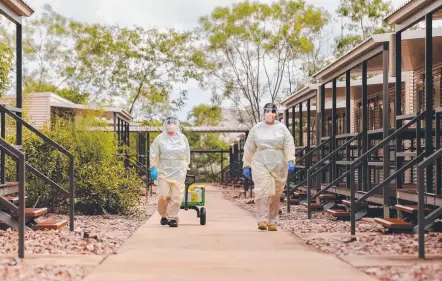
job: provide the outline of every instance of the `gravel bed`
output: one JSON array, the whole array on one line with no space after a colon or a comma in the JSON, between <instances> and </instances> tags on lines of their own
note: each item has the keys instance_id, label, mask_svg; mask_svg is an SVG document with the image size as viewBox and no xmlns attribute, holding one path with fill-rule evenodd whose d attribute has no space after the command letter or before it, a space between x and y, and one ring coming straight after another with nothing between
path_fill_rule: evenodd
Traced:
<instances>
[{"instance_id":1,"label":"gravel bed","mask_svg":"<svg viewBox=\"0 0 442 281\"><path fill-rule=\"evenodd\" d=\"M60 265L47 265L41 266L33 265L29 265L18 259L4 259L0 261L0 280L17 281L51 281L55 280L72 281L79 281L84 279L95 268L91 265L85 266L72 265L68 266Z\"/></svg>"},{"instance_id":2,"label":"gravel bed","mask_svg":"<svg viewBox=\"0 0 442 281\"><path fill-rule=\"evenodd\" d=\"M286 203L281 203L281 213L278 225L285 230L294 233L319 233L350 232L350 222L337 220L324 212L312 212L312 220L307 220L307 207L300 205L292 205L290 214L286 212L287 208ZM244 199L244 193L237 190L228 189L224 189L223 194L225 198L233 202L239 206L253 213L255 212L255 206L252 199L249 197ZM382 227L373 223L362 221L358 221L356 224L356 232L378 232L382 230Z\"/></svg>"},{"instance_id":3,"label":"gravel bed","mask_svg":"<svg viewBox=\"0 0 442 281\"><path fill-rule=\"evenodd\" d=\"M87 275L91 273L94 267L92 266L81 266L73 265L69 266L55 265L47 265L41 266L33 265L29 265L18 259L4 259L0 261L0 280L15 281L53 281L57 280L70 281L79 281L84 279Z\"/></svg>"},{"instance_id":4,"label":"gravel bed","mask_svg":"<svg viewBox=\"0 0 442 281\"><path fill-rule=\"evenodd\" d=\"M75 217L75 229L71 233L68 226L61 230L55 231L51 230L47 231L30 231L25 233L25 250L26 254L43 254L108 255L115 254L117 250L130 236L139 227L156 211L156 196L147 197L142 196L138 205L131 216L108 215L96 216L81 216L79 215ZM1 255L16 254L18 250L18 237L17 232L10 230L5 231L0 231L0 280L43 281L49 280L72 281L81 280L93 270L94 266L70 266L48 265L40 266L27 264L17 259L1 259ZM66 216L50 214L40 219L66 219Z\"/></svg>"},{"instance_id":5,"label":"gravel bed","mask_svg":"<svg viewBox=\"0 0 442 281\"><path fill-rule=\"evenodd\" d=\"M350 243L345 243L349 239L350 229L350 222L344 221L336 220L323 212L313 212L311 220L307 219L307 209L303 206L295 205L291 206L291 214L286 214L286 206L285 203L281 205L281 213L279 224L280 228L299 236L306 241L306 243L315 247L323 252L338 256L357 255L410 254L417 255L418 247L417 235L407 234L382 234L383 227L373 222L363 221L356 222L356 232L360 234L357 241ZM424 264L416 264L415 266L401 267L393 267L389 266L381 267L360 268L360 269L382 281L442 281L442 261L441 264L432 265ZM252 198L244 198L244 193L237 189L227 188L222 190L224 197L250 212L254 212L254 205ZM432 233L426 235L425 240L426 253L431 254L442 255L442 236Z\"/></svg>"},{"instance_id":6,"label":"gravel bed","mask_svg":"<svg viewBox=\"0 0 442 281\"><path fill-rule=\"evenodd\" d=\"M382 281L442 281L442 264L432 264L430 265L417 265L405 267L379 267L363 268L362 270L366 273Z\"/></svg>"},{"instance_id":7,"label":"gravel bed","mask_svg":"<svg viewBox=\"0 0 442 281\"><path fill-rule=\"evenodd\" d=\"M308 239L307 244L312 245L324 252L334 254L338 256L351 255L370 255L393 254L412 254L416 255L418 250L418 236L410 234L390 234L386 235L378 233L369 233L369 234L358 237L358 241L350 243L346 243L343 239L334 237L324 238L316 238ZM441 239L435 234L427 234L425 238L425 248L427 254L442 254L442 244Z\"/></svg>"},{"instance_id":8,"label":"gravel bed","mask_svg":"<svg viewBox=\"0 0 442 281\"><path fill-rule=\"evenodd\" d=\"M90 254L105 255L114 254L119 246L156 210L156 200L152 197L148 198L142 197L136 214L130 217L114 215L94 216L75 216L75 232L70 232L68 226L62 230L30 231L25 233L25 250L27 253L40 254ZM9 230L7 231L0 231L0 254L16 253L18 245L18 237L17 232ZM61 219L66 217L64 216L50 214L41 219L53 218L51 219ZM143 207L145 211L142 213Z\"/></svg>"}]
</instances>

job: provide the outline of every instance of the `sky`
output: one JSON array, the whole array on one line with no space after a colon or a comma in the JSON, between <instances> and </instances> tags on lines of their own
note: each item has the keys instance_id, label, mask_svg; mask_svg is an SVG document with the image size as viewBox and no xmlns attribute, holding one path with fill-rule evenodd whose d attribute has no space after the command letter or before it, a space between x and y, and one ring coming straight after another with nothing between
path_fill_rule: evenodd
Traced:
<instances>
[{"instance_id":1,"label":"sky","mask_svg":"<svg viewBox=\"0 0 442 281\"><path fill-rule=\"evenodd\" d=\"M146 28L150 27L163 28L190 29L196 26L200 17L209 14L215 7L229 5L241 1L237 0L124 0L53 0L26 0L35 9L37 14L45 2L51 5L55 11L67 17L80 21L89 23L116 24L129 27L134 25L141 26ZM187 106L177 115L181 119L186 118L189 111L193 106L203 103L209 103L211 95L198 88L197 83L191 83L187 84L188 96ZM308 0L307 2L318 7L323 7L333 14L339 4L340 0ZM392 0L393 7L397 7L406 1L404 0ZM269 0L260 0L264 3L270 3L275 1ZM332 28L336 32L340 32L339 24L336 28Z\"/></svg>"}]
</instances>

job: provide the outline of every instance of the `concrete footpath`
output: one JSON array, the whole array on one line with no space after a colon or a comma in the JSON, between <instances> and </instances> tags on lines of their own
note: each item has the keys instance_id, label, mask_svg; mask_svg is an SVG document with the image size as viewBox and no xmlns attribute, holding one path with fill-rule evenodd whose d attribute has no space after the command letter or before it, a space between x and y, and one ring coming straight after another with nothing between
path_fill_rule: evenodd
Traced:
<instances>
[{"instance_id":1,"label":"concrete footpath","mask_svg":"<svg viewBox=\"0 0 442 281\"><path fill-rule=\"evenodd\" d=\"M159 214L153 216L133 234L131 238L120 248L117 255L110 256L87 277L85 281L145 281L149 280L168 281L219 281L290 281L371 281L375 280L333 256L319 253L312 248L305 245L303 241L285 232L259 232L254 217L248 212L222 198L222 191L214 188L208 188L206 193L207 209L207 225L200 226L194 210L180 211L180 224L177 229L159 225Z\"/></svg>"}]
</instances>

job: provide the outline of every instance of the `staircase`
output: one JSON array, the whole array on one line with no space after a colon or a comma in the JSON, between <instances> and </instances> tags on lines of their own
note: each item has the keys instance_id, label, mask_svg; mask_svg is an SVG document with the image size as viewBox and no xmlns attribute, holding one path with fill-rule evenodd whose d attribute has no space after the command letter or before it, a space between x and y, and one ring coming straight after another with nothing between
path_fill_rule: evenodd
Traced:
<instances>
[{"instance_id":1,"label":"staircase","mask_svg":"<svg viewBox=\"0 0 442 281\"><path fill-rule=\"evenodd\" d=\"M337 219L343 220L347 220L350 219L351 209L351 201L347 200L341 200L341 205L345 208L343 209L328 209L326 212ZM368 214L368 205L366 204L359 204L356 209L355 220L359 220Z\"/></svg>"},{"instance_id":2,"label":"staircase","mask_svg":"<svg viewBox=\"0 0 442 281\"><path fill-rule=\"evenodd\" d=\"M0 185L0 208L0 219L3 223L3 228L11 227L15 230L19 230L19 197L15 196L10 196L18 193L18 189L19 187L18 183L7 183ZM47 214L48 210L47 208L24 208L25 218L25 224L27 230L56 230L60 229L64 227L68 224L68 220L62 220L58 221L52 220L43 220L37 221L37 219Z\"/></svg>"},{"instance_id":3,"label":"staircase","mask_svg":"<svg viewBox=\"0 0 442 281\"><path fill-rule=\"evenodd\" d=\"M1 156L0 191L0 228L12 228L19 231L19 241L18 254L20 258L24 258L24 232L31 230L55 230L63 228L68 224L67 220L56 221L54 220L38 220L49 211L47 208L26 207L26 192L25 188L26 176L26 172L30 172L65 196L69 197L70 223L70 230L74 231L74 157L71 153L22 119L17 113L21 113L21 109L0 104L1 124L0 149ZM69 190L64 189L63 187L56 183L26 161L26 156L22 151L21 140L23 126L40 138L48 145L62 154L66 156L69 160ZM17 139L20 143L16 145L11 144L6 141L6 117L10 117L16 122L17 128ZM7 155L17 164L16 168L17 182L6 182L6 174L5 176L6 164L5 157Z\"/></svg>"}]
</instances>

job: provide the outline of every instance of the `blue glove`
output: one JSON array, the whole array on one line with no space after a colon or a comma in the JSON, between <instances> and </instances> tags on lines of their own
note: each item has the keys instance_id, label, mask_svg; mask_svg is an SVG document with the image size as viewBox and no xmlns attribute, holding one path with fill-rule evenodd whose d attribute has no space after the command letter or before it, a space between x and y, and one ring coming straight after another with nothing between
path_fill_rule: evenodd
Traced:
<instances>
[{"instance_id":1,"label":"blue glove","mask_svg":"<svg viewBox=\"0 0 442 281\"><path fill-rule=\"evenodd\" d=\"M293 173L295 169L295 165L293 161L289 161L288 164L288 169L289 173Z\"/></svg>"},{"instance_id":2,"label":"blue glove","mask_svg":"<svg viewBox=\"0 0 442 281\"><path fill-rule=\"evenodd\" d=\"M151 173L151 177L153 180L157 180L158 179L158 175L157 170L155 167L152 167L150 171Z\"/></svg>"},{"instance_id":3,"label":"blue glove","mask_svg":"<svg viewBox=\"0 0 442 281\"><path fill-rule=\"evenodd\" d=\"M244 169L243 167L243 176L248 179L250 179L250 169L249 167L245 167Z\"/></svg>"}]
</instances>

